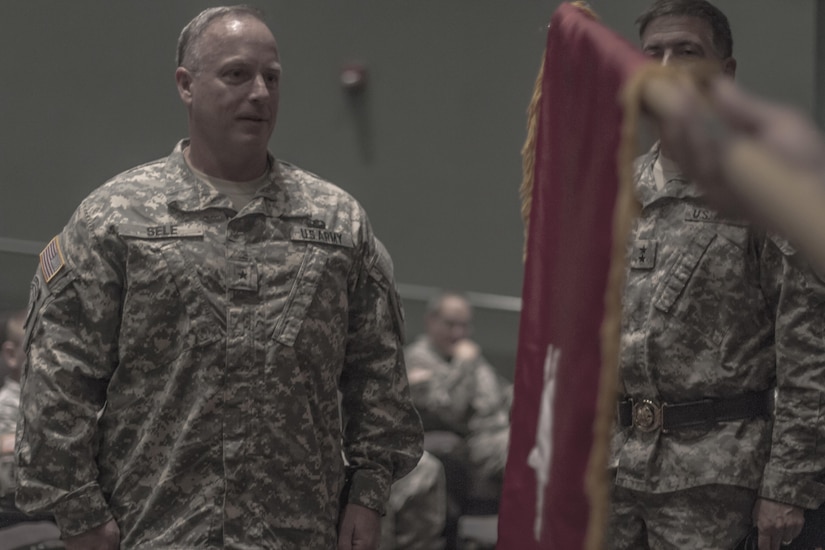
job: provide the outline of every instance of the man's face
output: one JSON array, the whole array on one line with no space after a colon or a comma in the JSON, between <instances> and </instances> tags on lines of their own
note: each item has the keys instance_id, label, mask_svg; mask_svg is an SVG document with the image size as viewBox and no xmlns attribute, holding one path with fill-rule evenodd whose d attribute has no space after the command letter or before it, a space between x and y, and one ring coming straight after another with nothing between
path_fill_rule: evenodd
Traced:
<instances>
[{"instance_id":1,"label":"man's face","mask_svg":"<svg viewBox=\"0 0 825 550\"><path fill-rule=\"evenodd\" d=\"M429 315L426 324L427 335L435 349L443 356L448 357L452 356L454 347L456 343L470 336L472 320L472 311L467 301L458 296L446 296L442 301L439 310Z\"/></svg>"},{"instance_id":2,"label":"man's face","mask_svg":"<svg viewBox=\"0 0 825 550\"><path fill-rule=\"evenodd\" d=\"M204 143L212 150L227 151L248 148L265 151L276 123L279 99L279 85L281 70L277 45L274 37L266 25L252 17L227 16L212 22L197 41L196 48L200 55L194 72L180 67L176 74L180 95L189 110L190 122L190 137L193 143Z\"/></svg>"},{"instance_id":3,"label":"man's face","mask_svg":"<svg viewBox=\"0 0 825 550\"><path fill-rule=\"evenodd\" d=\"M702 61L710 62L716 64L722 72L732 76L735 70L735 61L731 57L723 59L714 46L712 26L702 18L691 16L662 16L651 21L646 28L641 38L641 47L644 53L650 57L660 60L662 64L687 63Z\"/></svg>"}]
</instances>

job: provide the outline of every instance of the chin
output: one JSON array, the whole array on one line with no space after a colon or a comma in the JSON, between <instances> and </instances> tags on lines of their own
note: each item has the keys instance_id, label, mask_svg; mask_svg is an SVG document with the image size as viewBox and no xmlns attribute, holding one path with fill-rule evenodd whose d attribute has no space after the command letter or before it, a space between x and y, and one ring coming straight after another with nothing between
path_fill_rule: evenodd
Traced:
<instances>
[{"instance_id":1,"label":"chin","mask_svg":"<svg viewBox=\"0 0 825 550\"><path fill-rule=\"evenodd\" d=\"M231 141L236 146L254 149L261 149L265 150L268 148L269 138L270 134L262 135L264 134L245 134L237 137Z\"/></svg>"}]
</instances>

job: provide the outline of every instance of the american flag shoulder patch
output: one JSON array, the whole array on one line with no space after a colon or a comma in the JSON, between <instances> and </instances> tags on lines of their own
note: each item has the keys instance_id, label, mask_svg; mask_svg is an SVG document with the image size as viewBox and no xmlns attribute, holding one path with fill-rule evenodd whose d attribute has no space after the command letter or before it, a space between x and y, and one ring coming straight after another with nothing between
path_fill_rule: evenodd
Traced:
<instances>
[{"instance_id":1,"label":"american flag shoulder patch","mask_svg":"<svg viewBox=\"0 0 825 550\"><path fill-rule=\"evenodd\" d=\"M41 269L46 282L48 283L65 265L64 257L60 248L59 237L55 236L39 255Z\"/></svg>"}]
</instances>

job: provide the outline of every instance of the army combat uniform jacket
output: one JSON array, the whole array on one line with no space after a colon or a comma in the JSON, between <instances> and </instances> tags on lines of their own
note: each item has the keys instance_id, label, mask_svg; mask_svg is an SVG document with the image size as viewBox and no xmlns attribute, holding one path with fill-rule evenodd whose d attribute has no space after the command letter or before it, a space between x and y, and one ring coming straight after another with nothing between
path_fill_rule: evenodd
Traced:
<instances>
[{"instance_id":1,"label":"army combat uniform jacket","mask_svg":"<svg viewBox=\"0 0 825 550\"><path fill-rule=\"evenodd\" d=\"M707 399L729 399L747 392L775 391L775 414L695 426L645 432L634 427L617 429L612 460L617 485L653 494L712 484L726 484L758 490L759 496L812 509L825 501L825 488L820 477L825 466L825 285L787 243L709 209L696 186L682 179L670 179L659 191L652 170L659 151L656 147L638 164L637 194L643 207L632 234L624 301L620 364L620 389L627 397L676 404Z\"/></svg>"},{"instance_id":2,"label":"army combat uniform jacket","mask_svg":"<svg viewBox=\"0 0 825 550\"><path fill-rule=\"evenodd\" d=\"M60 235L44 250L33 285L26 337L28 358L22 385L22 420L17 433L18 505L28 510L52 510L64 536L79 534L114 517L122 533L121 549L197 548L334 549L340 501L357 503L382 513L393 481L415 467L422 450L421 423L410 399L402 353L402 317L388 256L375 238L362 207L345 192L309 173L270 157L269 182L236 214L229 199L195 177L183 159L184 140L164 159L132 169L114 178L84 200Z\"/></svg>"}]
</instances>

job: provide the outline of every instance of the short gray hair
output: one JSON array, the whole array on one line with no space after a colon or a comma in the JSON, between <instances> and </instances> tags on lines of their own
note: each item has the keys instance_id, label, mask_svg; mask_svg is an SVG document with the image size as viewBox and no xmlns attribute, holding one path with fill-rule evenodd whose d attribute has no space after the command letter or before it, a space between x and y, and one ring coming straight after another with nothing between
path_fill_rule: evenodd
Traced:
<instances>
[{"instance_id":1,"label":"short gray hair","mask_svg":"<svg viewBox=\"0 0 825 550\"><path fill-rule=\"evenodd\" d=\"M200 62L199 39L211 23L220 18L228 16L246 16L254 18L266 24L263 12L258 8L247 5L236 5L208 8L202 11L183 28L178 38L176 56L176 67L185 67L193 71L198 70Z\"/></svg>"},{"instance_id":2,"label":"short gray hair","mask_svg":"<svg viewBox=\"0 0 825 550\"><path fill-rule=\"evenodd\" d=\"M470 301L466 293L457 290L449 289L442 289L432 296L431 296L427 302L425 311L427 316L440 315L443 302L449 298L456 298L460 299L466 303L472 308Z\"/></svg>"},{"instance_id":3,"label":"short gray hair","mask_svg":"<svg viewBox=\"0 0 825 550\"><path fill-rule=\"evenodd\" d=\"M716 53L720 58L725 59L733 55L733 39L730 24L725 14L718 8L706 0L657 0L646 10L640 15L636 21L639 26L639 36L642 37L647 27L654 19L665 16L685 16L696 17L703 20L711 27L713 44L716 49Z\"/></svg>"}]
</instances>

